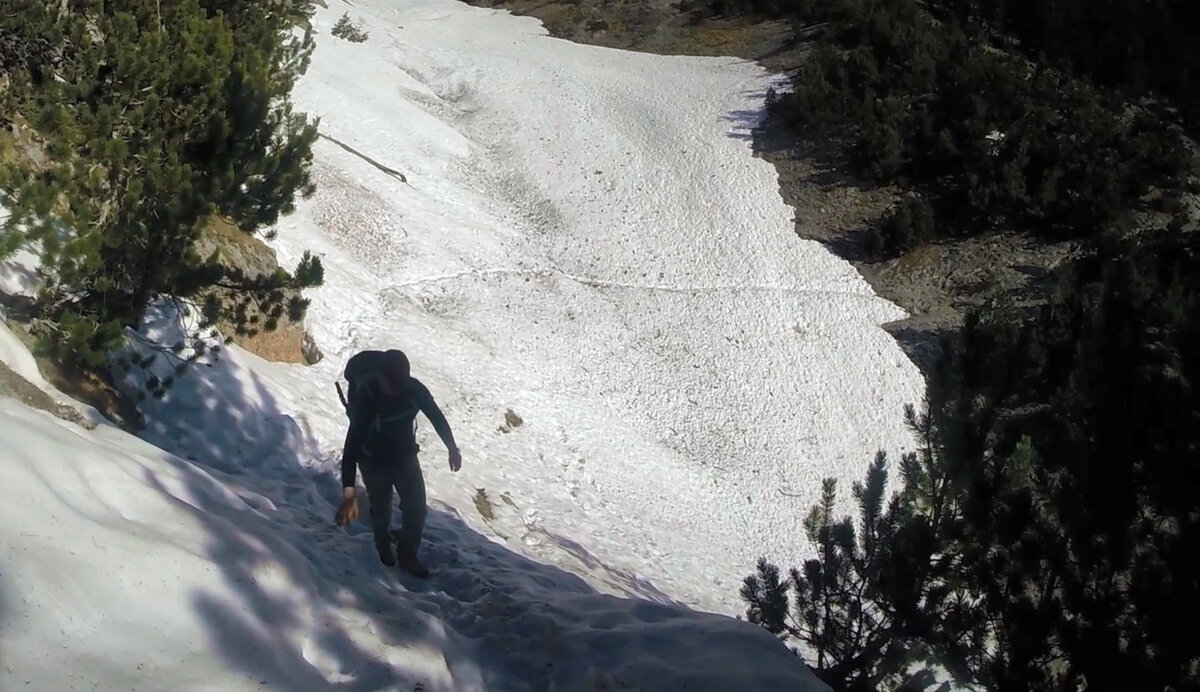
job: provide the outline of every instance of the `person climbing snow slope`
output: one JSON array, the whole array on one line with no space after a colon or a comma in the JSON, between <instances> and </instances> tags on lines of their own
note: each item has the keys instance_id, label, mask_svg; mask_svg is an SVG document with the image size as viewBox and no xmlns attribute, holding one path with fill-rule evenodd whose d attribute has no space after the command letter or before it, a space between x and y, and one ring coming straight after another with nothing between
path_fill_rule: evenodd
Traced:
<instances>
[{"instance_id":1,"label":"person climbing snow slope","mask_svg":"<svg viewBox=\"0 0 1200 692\"><path fill-rule=\"evenodd\" d=\"M449 467L456 473L461 467L461 456L448 423L426 386L410 374L409 360L403 352L395 349L386 351L361 351L348 361L344 375L349 384L348 398L344 401L350 421L344 445L341 464L343 499L334 519L339 527L359 518L356 484L356 468L361 471L370 509L370 520L380 560L386 565L395 565L420 578L428 577L428 568L417 558L427 512L425 486L418 459L418 446L415 439L415 418L418 412L424 413L449 451ZM390 530L393 488L397 491L400 501L402 528L394 533Z\"/></svg>"}]
</instances>

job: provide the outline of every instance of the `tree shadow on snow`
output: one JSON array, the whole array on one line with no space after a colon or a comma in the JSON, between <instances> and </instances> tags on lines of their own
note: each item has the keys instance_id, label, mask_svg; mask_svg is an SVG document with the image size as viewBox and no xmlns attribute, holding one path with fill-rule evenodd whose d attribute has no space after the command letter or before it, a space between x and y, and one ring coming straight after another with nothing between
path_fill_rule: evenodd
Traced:
<instances>
[{"instance_id":1,"label":"tree shadow on snow","mask_svg":"<svg viewBox=\"0 0 1200 692\"><path fill-rule=\"evenodd\" d=\"M174 454L192 459L192 465L167 455L167 461L184 470L186 492L172 492L153 474L146 480L189 511L207 532L206 553L228 592L196 592L192 604L208 628L210 643L227 667L264 686L309 690L332 689L357 690L546 689L549 685L554 655L529 653L531 649L552 651L577 612L640 612L634 601L600 594L578 576L514 553L473 530L454 513L430 507L422 553L434 574L421 581L378 562L367 520L369 505L361 501L363 519L342 530L331 522L341 491L335 462L341 449L322 455L313 439L278 403L257 377L226 361L187 376L169 397L187 397L171 409L191 409L182 416L149 417L144 437ZM561 536L550 538L586 564L602 567L618 583L672 611L687 611L643 579L604 567L582 546ZM585 610L550 605L582 598L590 604Z\"/></svg>"},{"instance_id":2,"label":"tree shadow on snow","mask_svg":"<svg viewBox=\"0 0 1200 692\"><path fill-rule=\"evenodd\" d=\"M187 411L179 416L150 417L142 436L165 450L193 461L195 466L167 457L185 471L186 492L174 493L152 474L145 480L169 496L183 495L175 504L190 512L207 533L206 554L234 599L217 592L196 592L192 604L209 628L211 649L219 652L227 666L264 685L289 689L381 689L415 681L410 673L391 665L386 658L354 641L350 628L323 611L346 597L339 586L354 587L354 572L336 573L340 563L359 560L347 549L321 551L333 541L331 499L337 495L336 483L319 469L305 468L296 461L311 448L311 440L256 378L250 392L242 384L246 375L221 360L208 370L187 374L170 394L172 408ZM416 644L426 632L411 626L405 632L389 626L388 618L378 618L374 630L395 633L397 645ZM304 510L328 508L326 527ZM347 680L331 683L321 669L343 671Z\"/></svg>"},{"instance_id":3,"label":"tree shadow on snow","mask_svg":"<svg viewBox=\"0 0 1200 692\"><path fill-rule=\"evenodd\" d=\"M737 109L722 115L722 119L732 126L726 134L727 137L743 141L753 142L761 125L764 114L764 109Z\"/></svg>"}]
</instances>

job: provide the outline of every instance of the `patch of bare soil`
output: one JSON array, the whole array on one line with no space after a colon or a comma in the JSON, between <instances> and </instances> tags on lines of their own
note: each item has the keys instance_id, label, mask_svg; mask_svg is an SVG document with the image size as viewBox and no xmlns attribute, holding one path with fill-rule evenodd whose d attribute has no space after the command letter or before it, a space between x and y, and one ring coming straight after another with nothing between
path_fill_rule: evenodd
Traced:
<instances>
[{"instance_id":1,"label":"patch of bare soil","mask_svg":"<svg viewBox=\"0 0 1200 692\"><path fill-rule=\"evenodd\" d=\"M0 361L0 395L16 399L29 406L58 415L58 404L51 397L15 372L4 363Z\"/></svg>"},{"instance_id":2,"label":"patch of bare soil","mask_svg":"<svg viewBox=\"0 0 1200 692\"><path fill-rule=\"evenodd\" d=\"M33 336L27 331L28 325L10 318L8 325L13 334L24 343L34 356L38 369L48 383L67 396L94 408L115 424L126 431L135 433L144 427L144 419L133 399L120 391L111 381L104 380L96 373L81 373L61 365L54 359L38 350ZM93 427L91 422L84 419L73 409L60 405L40 389L0 363L0 395L16 398L25 403L86 427Z\"/></svg>"},{"instance_id":3,"label":"patch of bare soil","mask_svg":"<svg viewBox=\"0 0 1200 692\"><path fill-rule=\"evenodd\" d=\"M75 423L87 428L95 428L94 424L84 418L74 409L61 405L46 393L12 370L5 364L0 361L0 396L14 398L31 407L45 411L65 420Z\"/></svg>"}]
</instances>

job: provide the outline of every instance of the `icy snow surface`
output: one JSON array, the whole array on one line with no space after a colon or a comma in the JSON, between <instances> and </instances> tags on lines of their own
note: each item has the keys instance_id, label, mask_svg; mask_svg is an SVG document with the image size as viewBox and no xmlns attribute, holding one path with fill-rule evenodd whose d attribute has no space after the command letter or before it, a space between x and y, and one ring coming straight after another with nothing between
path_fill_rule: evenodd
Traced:
<instances>
[{"instance_id":1,"label":"icy snow surface","mask_svg":"<svg viewBox=\"0 0 1200 692\"><path fill-rule=\"evenodd\" d=\"M666 57L592 47L549 38L538 21L449 2L367 0L350 7L335 2L317 20L320 35L345 11L371 34L368 43L323 41L295 97L300 108L321 118L321 132L376 162L405 173L407 185L328 139L317 143L316 196L280 225L276 246L289 266L308 248L322 254L329 285L312 293L312 329L328 360L301 374L313 403L297 402L327 450L335 447L344 426L330 395L339 369L356 349L401 347L449 414L465 454L462 476L447 473L440 443L425 424L425 456L434 497L464 511L474 527L521 542L542 559L587 570L593 561L645 579L696 608L740 614L737 587L760 553L789 562L805 554L800 518L819 495L821 478L834 474L847 492L880 447L897 454L912 443L902 423L903 404L920 401L920 373L880 325L905 314L874 294L854 269L818 244L797 239L772 166L752 156L750 136L772 77L750 62L729 58ZM478 487L496 500L495 518L486 525L470 502ZM508 434L497 431L510 407L526 424Z\"/></svg>"},{"instance_id":2,"label":"icy snow surface","mask_svg":"<svg viewBox=\"0 0 1200 692\"><path fill-rule=\"evenodd\" d=\"M33 678L46 689L92 688L97 675L115 688L163 686L193 689L399 689L601 689L819 689L809 675L770 635L748 624L679 609L741 614L737 588L760 554L791 565L808 554L800 522L829 474L848 492L878 448L897 454L911 446L901 407L921 398L920 374L880 325L905 314L873 293L850 265L795 235L771 166L752 156L750 136L772 77L750 62L728 58L662 57L578 45L548 37L537 21L445 0L332 0L315 18L317 53L294 95L299 109L321 118L314 164L317 193L279 224L274 246L289 267L311 249L326 265L326 286L310 292L309 328L326 357L311 367L268 363L237 348L181 380L163 403L147 406L148 428L137 441L106 426L90 432L0 399L0 486L27 489L0 504L0 689ZM434 577L423 583L378 565L365 521L343 530L331 526L345 418L332 384L358 349L402 347L446 413L463 450L464 469L452 475L441 443L423 418L419 435L432 512L423 551ZM371 35L365 44L337 40L328 31L345 11ZM510 408L524 424L506 426Z\"/></svg>"}]
</instances>

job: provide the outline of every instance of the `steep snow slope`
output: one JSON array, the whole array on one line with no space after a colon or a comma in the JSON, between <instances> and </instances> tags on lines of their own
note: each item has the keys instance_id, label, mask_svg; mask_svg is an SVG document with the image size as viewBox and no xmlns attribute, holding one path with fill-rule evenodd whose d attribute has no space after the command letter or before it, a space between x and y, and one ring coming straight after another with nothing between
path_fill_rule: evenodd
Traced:
<instances>
[{"instance_id":1,"label":"steep snow slope","mask_svg":"<svg viewBox=\"0 0 1200 692\"><path fill-rule=\"evenodd\" d=\"M474 527L524 543L533 555L574 569L598 562L622 574L636 574L697 608L738 613L737 584L762 552L789 563L805 554L800 519L817 497L822 476L837 476L846 490L880 447L896 453L910 446L901 407L920 398L920 374L880 325L904 313L874 295L852 267L813 243L796 239L771 166L752 156L749 135L772 77L751 63L727 58L672 58L577 45L548 37L537 21L442 0L365 0L352 6L335 0L317 17L318 47L311 69L295 92L299 107L322 118L316 157L317 195L282 223L276 246L289 264L306 248L322 253L329 285L312 293L315 336L329 359L304 374L308 401L327 401L325 412L299 401L293 410L331 453L343 431L330 383L356 348L402 347L448 411L464 449L467 466L459 477L446 472L436 437L425 437L432 495L462 510ZM371 34L366 44L329 40L328 27L346 11ZM471 502L479 487L498 503L486 523ZM514 432L499 432L509 407L527 422ZM407 185L371 163L403 171Z\"/></svg>"},{"instance_id":2,"label":"steep snow slope","mask_svg":"<svg viewBox=\"0 0 1200 692\"><path fill-rule=\"evenodd\" d=\"M483 538L450 512L435 511L429 530L440 572L427 584L378 567L369 541L356 540L247 487L238 478L198 467L105 424L90 431L0 396L0 483L7 495L0 507L0 689L9 690L437 690L754 689L826 690L769 634L746 623L665 605L598 594L575 575L528 560ZM334 482L292 464L273 474L259 472L252 482L268 489L286 487L311 496L286 498L296 507L337 491Z\"/></svg>"}]
</instances>

